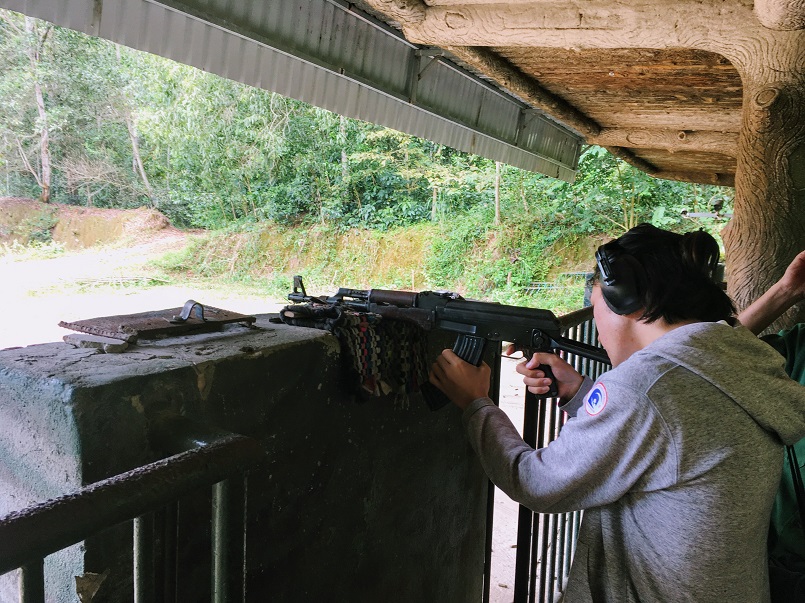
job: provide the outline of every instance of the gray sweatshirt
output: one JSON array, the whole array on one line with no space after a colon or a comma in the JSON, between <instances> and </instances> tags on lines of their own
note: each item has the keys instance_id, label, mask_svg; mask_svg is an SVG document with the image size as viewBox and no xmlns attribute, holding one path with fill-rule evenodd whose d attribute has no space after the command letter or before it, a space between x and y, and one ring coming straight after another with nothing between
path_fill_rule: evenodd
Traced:
<instances>
[{"instance_id":1,"label":"gray sweatshirt","mask_svg":"<svg viewBox=\"0 0 805 603\"><path fill-rule=\"evenodd\" d=\"M505 414L486 397L475 401L462 414L469 438L491 480L515 500L537 512L561 512L585 509L564 603L596 602L719 603L766 603L769 599L766 553L766 542L771 505L780 480L784 443L794 443L805 435L805 388L786 377L781 356L743 327L733 328L723 323L699 323L674 329L592 383L588 378L577 395L562 408L571 416L555 441L537 451L526 445Z\"/></svg>"}]
</instances>

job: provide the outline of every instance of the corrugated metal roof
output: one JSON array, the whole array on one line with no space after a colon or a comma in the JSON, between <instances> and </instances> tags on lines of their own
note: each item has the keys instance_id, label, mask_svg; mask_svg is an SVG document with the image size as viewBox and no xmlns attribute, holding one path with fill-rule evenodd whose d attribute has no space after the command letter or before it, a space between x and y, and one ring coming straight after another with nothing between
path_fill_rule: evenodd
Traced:
<instances>
[{"instance_id":1,"label":"corrugated metal roof","mask_svg":"<svg viewBox=\"0 0 805 603\"><path fill-rule=\"evenodd\" d=\"M159 55L238 81L307 102L342 115L383 125L461 150L569 181L574 179L582 139L572 131L534 111L518 99L505 94L442 56L409 43L396 31L340 0L0 0L0 6L141 50Z\"/></svg>"}]
</instances>

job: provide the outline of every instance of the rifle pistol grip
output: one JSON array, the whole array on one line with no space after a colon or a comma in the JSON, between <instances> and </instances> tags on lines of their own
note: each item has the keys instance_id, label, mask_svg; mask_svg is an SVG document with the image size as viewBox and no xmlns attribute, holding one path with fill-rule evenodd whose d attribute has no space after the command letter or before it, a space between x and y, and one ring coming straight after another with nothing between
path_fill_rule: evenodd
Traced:
<instances>
[{"instance_id":1,"label":"rifle pistol grip","mask_svg":"<svg viewBox=\"0 0 805 603\"><path fill-rule=\"evenodd\" d=\"M537 368L545 373L545 377L551 379L551 383L549 387L549 391L543 394L534 394L537 399L555 398L559 396L558 387L557 383L550 366L546 364L540 364Z\"/></svg>"}]
</instances>

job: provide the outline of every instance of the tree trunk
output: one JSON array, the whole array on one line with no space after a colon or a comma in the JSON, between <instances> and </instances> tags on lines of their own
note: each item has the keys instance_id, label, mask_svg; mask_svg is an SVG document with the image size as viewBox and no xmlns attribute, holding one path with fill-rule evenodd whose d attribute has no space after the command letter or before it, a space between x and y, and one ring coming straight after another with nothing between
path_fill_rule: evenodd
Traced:
<instances>
[{"instance_id":1,"label":"tree trunk","mask_svg":"<svg viewBox=\"0 0 805 603\"><path fill-rule=\"evenodd\" d=\"M348 184L349 174L349 168L347 148L347 119L344 115L340 116L339 133L339 142L341 146L341 177L343 201L345 204L349 202L349 188Z\"/></svg>"},{"instance_id":2,"label":"tree trunk","mask_svg":"<svg viewBox=\"0 0 805 603\"><path fill-rule=\"evenodd\" d=\"M500 200L500 192L501 170L501 162L496 161L495 166L495 184L494 191L495 209L495 213L494 224L499 225L501 221Z\"/></svg>"},{"instance_id":3,"label":"tree trunk","mask_svg":"<svg viewBox=\"0 0 805 603\"><path fill-rule=\"evenodd\" d=\"M49 145L49 130L42 89L38 81L35 81L35 92L40 124L41 125L40 136L40 157L41 171L40 175L41 189L39 200L46 203L50 201L50 196L52 173Z\"/></svg>"},{"instance_id":4,"label":"tree trunk","mask_svg":"<svg viewBox=\"0 0 805 603\"><path fill-rule=\"evenodd\" d=\"M132 152L137 171L143 182L150 202L153 207L158 207L153 192L150 182L145 171L140 152L139 143L139 135L137 129L136 123L133 117L130 113L126 113L125 118L127 129L129 133L132 147Z\"/></svg>"},{"instance_id":5,"label":"tree trunk","mask_svg":"<svg viewBox=\"0 0 805 603\"><path fill-rule=\"evenodd\" d=\"M751 303L779 278L795 255L805 248L805 74L798 73L795 64L783 71L766 55L772 50L756 48L758 53L750 68L743 68L744 93L742 126L738 150L734 216L722 233L725 244L728 290L739 310ZM773 325L774 330L805 320L805 304L799 304Z\"/></svg>"},{"instance_id":6,"label":"tree trunk","mask_svg":"<svg viewBox=\"0 0 805 603\"><path fill-rule=\"evenodd\" d=\"M40 159L40 172L36 177L41 189L39 200L43 202L49 202L52 176L51 160L49 146L49 127L42 86L39 77L39 71L38 67L41 53L41 48L48 35L49 29L40 37L36 23L33 18L25 17L26 31L29 37L27 50L30 63L38 114Z\"/></svg>"}]
</instances>

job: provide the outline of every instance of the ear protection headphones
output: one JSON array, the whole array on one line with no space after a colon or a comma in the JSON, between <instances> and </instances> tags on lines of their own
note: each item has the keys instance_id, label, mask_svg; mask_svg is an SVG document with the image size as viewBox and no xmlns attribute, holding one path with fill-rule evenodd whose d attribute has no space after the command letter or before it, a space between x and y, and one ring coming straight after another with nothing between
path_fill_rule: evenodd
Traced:
<instances>
[{"instance_id":1,"label":"ear protection headphones","mask_svg":"<svg viewBox=\"0 0 805 603\"><path fill-rule=\"evenodd\" d=\"M622 246L614 240L599 247L595 254L596 260L601 276L600 284L602 296L609 308L618 315L625 315L633 313L644 306L642 298L646 288L646 277L644 269L637 259L624 250Z\"/></svg>"}]
</instances>

